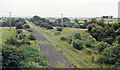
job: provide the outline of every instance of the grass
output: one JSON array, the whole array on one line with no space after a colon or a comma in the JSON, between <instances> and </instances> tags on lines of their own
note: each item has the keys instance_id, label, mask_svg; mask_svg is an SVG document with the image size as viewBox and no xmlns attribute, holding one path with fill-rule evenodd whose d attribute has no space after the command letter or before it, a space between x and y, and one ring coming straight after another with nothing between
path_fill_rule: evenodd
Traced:
<instances>
[{"instance_id":1,"label":"grass","mask_svg":"<svg viewBox=\"0 0 120 70\"><path fill-rule=\"evenodd\" d=\"M87 32L85 31L88 29L84 29L70 28L64 28L62 32L59 33L61 34L55 35L56 30L55 29L51 30L47 30L44 28L42 28L32 24L29 25L33 28L34 28L40 33L47 38L50 43L51 44L55 47L57 51L65 56L72 65L74 65L79 68L101 68L101 64L98 64L91 62L91 58L92 58L90 54L89 54L84 50L79 51L75 49L74 49L72 45L67 43L68 42L62 41L60 39L60 37L63 36L67 36L72 34L73 33L78 32L82 34ZM93 55L96 56L98 55Z\"/></svg>"},{"instance_id":2,"label":"grass","mask_svg":"<svg viewBox=\"0 0 120 70\"><path fill-rule=\"evenodd\" d=\"M0 32L0 36L2 36L0 39L1 43L0 41L1 44L5 42L6 39L11 38L9 37L15 38L16 32L16 31L15 27L12 27L10 32L9 30L9 27L2 27L2 31Z\"/></svg>"},{"instance_id":3,"label":"grass","mask_svg":"<svg viewBox=\"0 0 120 70\"><path fill-rule=\"evenodd\" d=\"M51 44L48 42L38 42L38 44Z\"/></svg>"}]
</instances>

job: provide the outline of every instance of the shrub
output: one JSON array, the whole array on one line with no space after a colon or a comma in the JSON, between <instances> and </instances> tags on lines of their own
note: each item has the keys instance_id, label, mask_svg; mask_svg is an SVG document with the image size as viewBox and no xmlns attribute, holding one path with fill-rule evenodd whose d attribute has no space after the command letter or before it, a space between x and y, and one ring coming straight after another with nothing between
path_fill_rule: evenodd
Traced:
<instances>
[{"instance_id":1,"label":"shrub","mask_svg":"<svg viewBox=\"0 0 120 70\"><path fill-rule=\"evenodd\" d=\"M23 40L19 43L29 45L32 43L27 40Z\"/></svg>"},{"instance_id":2,"label":"shrub","mask_svg":"<svg viewBox=\"0 0 120 70\"><path fill-rule=\"evenodd\" d=\"M22 34L20 35L19 36L20 41L21 40L25 38L27 36Z\"/></svg>"},{"instance_id":3,"label":"shrub","mask_svg":"<svg viewBox=\"0 0 120 70\"><path fill-rule=\"evenodd\" d=\"M74 39L78 39L81 40L81 36L80 33L75 33L73 36Z\"/></svg>"},{"instance_id":4,"label":"shrub","mask_svg":"<svg viewBox=\"0 0 120 70\"><path fill-rule=\"evenodd\" d=\"M103 42L103 41L99 43L97 48L99 53L101 53L105 48L109 47L109 43L108 45L107 42Z\"/></svg>"},{"instance_id":5,"label":"shrub","mask_svg":"<svg viewBox=\"0 0 120 70\"><path fill-rule=\"evenodd\" d=\"M44 61L46 61L46 59L43 54L42 54L37 49L33 48L33 46L22 45L21 47L19 47L20 49L24 51L24 55L25 55L25 60L22 61L20 65L21 67L28 67L29 68L47 67L48 66L48 63ZM31 63L28 62L31 62ZM31 63L33 63L31 64Z\"/></svg>"},{"instance_id":6,"label":"shrub","mask_svg":"<svg viewBox=\"0 0 120 70\"><path fill-rule=\"evenodd\" d=\"M26 28L30 28L30 26L26 24L26 25L23 26Z\"/></svg>"},{"instance_id":7,"label":"shrub","mask_svg":"<svg viewBox=\"0 0 120 70\"><path fill-rule=\"evenodd\" d=\"M60 37L61 40L65 40L65 37Z\"/></svg>"},{"instance_id":8,"label":"shrub","mask_svg":"<svg viewBox=\"0 0 120 70\"><path fill-rule=\"evenodd\" d=\"M31 34L30 34L28 38L28 39L32 40L36 40L35 36Z\"/></svg>"},{"instance_id":9,"label":"shrub","mask_svg":"<svg viewBox=\"0 0 120 70\"><path fill-rule=\"evenodd\" d=\"M29 29L26 31L32 32L34 32L30 29Z\"/></svg>"},{"instance_id":10,"label":"shrub","mask_svg":"<svg viewBox=\"0 0 120 70\"><path fill-rule=\"evenodd\" d=\"M74 40L72 43L73 47L79 50L82 50L83 48L83 42L77 39L78 40Z\"/></svg>"},{"instance_id":11,"label":"shrub","mask_svg":"<svg viewBox=\"0 0 120 70\"><path fill-rule=\"evenodd\" d=\"M20 46L20 42L19 42L15 39L12 38L12 36L9 40L8 38L6 42L5 40L5 44L12 45L14 45L18 47Z\"/></svg>"},{"instance_id":12,"label":"shrub","mask_svg":"<svg viewBox=\"0 0 120 70\"><path fill-rule=\"evenodd\" d=\"M24 31L20 30L17 30L16 33L18 34L20 34Z\"/></svg>"},{"instance_id":13,"label":"shrub","mask_svg":"<svg viewBox=\"0 0 120 70\"><path fill-rule=\"evenodd\" d=\"M2 57L3 55L2 60L3 58L2 63L2 67L5 68L19 68L19 64L23 59L24 61L24 58L23 51L19 49L15 46L6 45L8 46L3 46L2 51Z\"/></svg>"},{"instance_id":14,"label":"shrub","mask_svg":"<svg viewBox=\"0 0 120 70\"><path fill-rule=\"evenodd\" d=\"M57 27L57 31L62 31L62 28L61 27Z\"/></svg>"},{"instance_id":15,"label":"shrub","mask_svg":"<svg viewBox=\"0 0 120 70\"><path fill-rule=\"evenodd\" d=\"M99 57L96 61L97 61L97 63L103 64L105 59L104 60L103 56Z\"/></svg>"},{"instance_id":16,"label":"shrub","mask_svg":"<svg viewBox=\"0 0 120 70\"><path fill-rule=\"evenodd\" d=\"M23 29L23 24L19 23L16 24L16 29Z\"/></svg>"}]
</instances>

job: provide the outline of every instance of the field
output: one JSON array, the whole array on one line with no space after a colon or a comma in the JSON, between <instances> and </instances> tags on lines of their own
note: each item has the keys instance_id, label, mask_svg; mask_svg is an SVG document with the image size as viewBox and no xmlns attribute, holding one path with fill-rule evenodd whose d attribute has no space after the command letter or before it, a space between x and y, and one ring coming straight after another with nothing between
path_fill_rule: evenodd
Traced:
<instances>
[{"instance_id":1,"label":"field","mask_svg":"<svg viewBox=\"0 0 120 70\"><path fill-rule=\"evenodd\" d=\"M59 34L57 33L56 28L55 26L53 30L47 30L44 28L39 27L30 23L29 25L33 28L34 28L41 34L47 38L50 43L48 44L52 44L56 49L58 53L60 53L65 56L68 60L73 66L73 67L76 66L79 68L97 68L106 67L106 65L93 63L91 62L91 58L92 58L90 54L89 56L89 54L84 51L86 50L78 51L78 50L73 48L72 45L67 43L68 42L62 41L61 42L60 37L63 36L69 36L71 34L76 33L78 32L82 34L86 33L87 29L83 29L71 28L64 28L62 32ZM96 57L99 55L95 55Z\"/></svg>"},{"instance_id":2,"label":"field","mask_svg":"<svg viewBox=\"0 0 120 70\"><path fill-rule=\"evenodd\" d=\"M0 40L1 42L0 43L4 43L6 39L11 38L9 37L15 38L16 30L13 26L11 29L11 31L9 31L9 27L2 27L1 30L0 34L1 36Z\"/></svg>"}]
</instances>

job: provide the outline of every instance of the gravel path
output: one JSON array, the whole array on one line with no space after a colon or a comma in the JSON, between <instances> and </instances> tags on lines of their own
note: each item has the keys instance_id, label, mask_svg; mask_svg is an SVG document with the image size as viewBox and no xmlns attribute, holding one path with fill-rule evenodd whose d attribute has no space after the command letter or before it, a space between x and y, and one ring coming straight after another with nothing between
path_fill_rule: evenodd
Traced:
<instances>
[{"instance_id":1,"label":"gravel path","mask_svg":"<svg viewBox=\"0 0 120 70\"><path fill-rule=\"evenodd\" d=\"M56 51L54 47L52 45L44 44L39 44L40 48L43 52L49 54L46 56L49 62L51 67L55 68L56 64L60 62L60 63L64 63L66 66L66 68L70 68L71 65L65 57ZM34 34L38 41L43 41L41 42L49 41L44 37L38 32L34 29L31 30L33 30L33 34Z\"/></svg>"}]
</instances>

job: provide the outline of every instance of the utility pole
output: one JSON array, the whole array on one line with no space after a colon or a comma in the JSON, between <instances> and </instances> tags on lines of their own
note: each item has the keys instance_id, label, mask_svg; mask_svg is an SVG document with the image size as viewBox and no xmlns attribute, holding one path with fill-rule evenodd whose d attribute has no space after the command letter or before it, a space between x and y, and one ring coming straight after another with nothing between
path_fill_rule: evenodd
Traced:
<instances>
[{"instance_id":1,"label":"utility pole","mask_svg":"<svg viewBox=\"0 0 120 70\"><path fill-rule=\"evenodd\" d=\"M63 14L61 14L61 22L63 28Z\"/></svg>"},{"instance_id":2,"label":"utility pole","mask_svg":"<svg viewBox=\"0 0 120 70\"><path fill-rule=\"evenodd\" d=\"M9 12L9 25L10 23L9 27L9 31L11 31L11 12Z\"/></svg>"}]
</instances>

